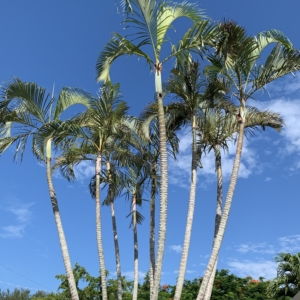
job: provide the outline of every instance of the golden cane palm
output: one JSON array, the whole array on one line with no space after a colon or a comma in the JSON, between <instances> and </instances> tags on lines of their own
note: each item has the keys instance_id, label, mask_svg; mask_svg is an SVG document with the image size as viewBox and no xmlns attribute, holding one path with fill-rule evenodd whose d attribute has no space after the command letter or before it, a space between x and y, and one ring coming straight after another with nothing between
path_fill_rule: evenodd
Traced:
<instances>
[{"instance_id":1,"label":"golden cane palm","mask_svg":"<svg viewBox=\"0 0 300 300\"><path fill-rule=\"evenodd\" d=\"M56 130L57 134L53 140L56 145L60 145L63 140L66 143L61 156L57 164L61 166L61 170L64 176L70 179L74 178L74 166L85 160L92 160L95 164L95 176L96 232L98 252L100 267L103 300L108 300L106 281L106 275L104 255L102 240L102 233L100 203L100 183L102 168L102 163L106 154L113 150L114 145L121 135L126 136L128 130L126 128L123 121L128 108L125 102L120 100L121 95L119 89L119 85L114 85L110 82L106 82L100 90L100 94L98 98L94 98L89 94L81 90L74 91L74 96L85 98L89 100L91 104L89 110L79 117L64 124L58 124L58 126L48 126L44 133L46 136L48 131Z\"/></svg>"},{"instance_id":2,"label":"golden cane palm","mask_svg":"<svg viewBox=\"0 0 300 300\"><path fill-rule=\"evenodd\" d=\"M221 219L218 232L215 238L213 250L196 300L203 300L207 286L215 265L224 235L225 230L231 206L238 175L242 151L245 124L246 102L256 92L272 81L289 73L294 72L300 69L300 56L299 52L292 48L290 41L280 32L276 30L272 30L260 33L255 37L248 37L244 29L230 20L229 22L220 23L219 28L222 35L216 47L216 52L208 57L211 64L206 70L208 75L217 76L221 82L229 81L231 86L228 91L239 103L239 111L237 116L239 123L238 136L236 152L226 200ZM264 65L260 65L258 61L264 48L272 43L276 43L273 49L267 58Z\"/></svg>"},{"instance_id":3,"label":"golden cane palm","mask_svg":"<svg viewBox=\"0 0 300 300\"><path fill-rule=\"evenodd\" d=\"M72 268L59 210L57 197L53 186L51 164L52 156L51 152L52 140L52 136L48 136L42 137L40 134L43 127L58 121L62 113L71 106L77 104L81 104L88 108L91 104L85 99L81 99L77 97L69 97L69 88L62 89L57 100L52 96L43 88L32 82L23 82L17 78L3 88L3 100L1 103L1 122L3 126L1 127L0 148L0 153L3 153L9 146L16 145L15 159L20 151L22 160L26 145L31 139L33 152L39 161L45 162L48 186L53 213L58 233L65 268L71 293L72 299L79 299Z\"/></svg>"},{"instance_id":4,"label":"golden cane palm","mask_svg":"<svg viewBox=\"0 0 300 300\"><path fill-rule=\"evenodd\" d=\"M228 142L235 140L234 139L234 134L238 131L239 125L236 115L238 114L238 107L236 107L235 114L233 108L230 113L225 113L224 110L218 109L204 109L204 116L198 120L197 124L201 136L199 139L199 146L204 153L208 153L212 150L214 151L217 180L217 202L214 233L214 240L217 235L220 223L222 211L222 193L223 181L222 174L221 149L228 150ZM260 111L253 107L246 107L245 120L245 135L253 135L256 130L264 130L267 126L280 132L283 125L283 121L279 114L268 111ZM217 265L217 260L216 262L205 293L204 299L209 300L211 296Z\"/></svg>"},{"instance_id":5,"label":"golden cane palm","mask_svg":"<svg viewBox=\"0 0 300 300\"><path fill-rule=\"evenodd\" d=\"M189 51L201 51L208 44L212 44L217 34L216 28L208 21L201 21L202 17L202 12L197 9L195 5L184 2L177 4L173 4L169 2L150 0L122 0L120 1L125 17L124 24L135 29L134 36L131 40L116 33L113 37L105 46L98 59L96 67L98 81L104 81L109 79L109 73L112 63L119 57L124 55L128 56L135 55L139 57L144 58L151 68L154 68L155 80L155 90L158 107L161 161L160 217L160 223L157 258L155 273L155 277L154 292L150 299L157 300L161 275L166 233L168 186L167 148L166 143L166 128L163 107L163 99L161 74L163 65L166 61L173 57L178 57ZM166 33L171 27L173 22L180 17L186 17L192 20L194 24L187 32L177 46L173 45L171 53L165 59L161 59L161 49L163 44L166 40ZM144 45L152 47L152 55L146 54Z\"/></svg>"}]
</instances>

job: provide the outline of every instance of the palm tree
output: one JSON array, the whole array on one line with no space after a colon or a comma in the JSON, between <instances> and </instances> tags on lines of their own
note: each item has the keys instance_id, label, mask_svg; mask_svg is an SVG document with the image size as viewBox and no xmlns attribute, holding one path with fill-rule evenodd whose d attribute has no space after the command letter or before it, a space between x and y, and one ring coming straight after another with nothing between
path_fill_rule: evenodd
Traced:
<instances>
[{"instance_id":1,"label":"palm tree","mask_svg":"<svg viewBox=\"0 0 300 300\"><path fill-rule=\"evenodd\" d=\"M292 48L290 41L280 32L276 30L272 30L258 34L256 37L248 37L244 29L233 22L229 21L220 24L219 28L223 33L216 48L216 52L208 57L212 65L207 67L207 74L217 75L220 81L230 81L231 87L228 91L239 103L239 112L237 116L239 123L238 137L235 157L225 204L220 223L218 232L216 236L212 252L197 298L197 300L202 300L205 294L208 282L214 268L224 235L237 179L242 151L245 124L246 102L256 92L269 83L289 73L296 71L300 69L300 56L299 52ZM264 48L271 43L276 43L276 45L268 56L264 65L255 64Z\"/></svg>"},{"instance_id":2,"label":"palm tree","mask_svg":"<svg viewBox=\"0 0 300 300\"><path fill-rule=\"evenodd\" d=\"M233 134L238 131L239 124L235 116L238 112L237 106L235 115L233 110L226 113L219 109L208 109L204 110L205 115L199 119L197 124L200 132L201 137L199 140L199 145L203 153L208 153L212 150L214 151L217 180L217 201L215 222L214 235L214 240L215 240L220 224L222 209L223 180L222 175L221 148L228 151L228 142L233 140ZM260 111L253 107L247 106L245 117L245 135L253 135L255 130L264 130L267 126L280 132L283 125L283 121L279 114L266 111ZM217 260L216 262L205 293L204 299L209 300L211 296L217 265Z\"/></svg>"},{"instance_id":3,"label":"palm tree","mask_svg":"<svg viewBox=\"0 0 300 300\"><path fill-rule=\"evenodd\" d=\"M289 299L297 294L300 290L300 253L293 254L287 253L279 253L275 258L275 262L278 263L277 270L277 276L270 284L268 288L268 292L272 299Z\"/></svg>"},{"instance_id":4,"label":"palm tree","mask_svg":"<svg viewBox=\"0 0 300 300\"><path fill-rule=\"evenodd\" d=\"M199 63L194 61L190 57L182 62L179 60L177 67L172 70L172 75L168 81L164 86L166 93L174 94L179 101L169 104L166 108L167 112L172 113L175 119L179 119L181 123L188 124L191 126L192 138L191 178L189 202L185 234L179 271L174 299L180 299L183 287L189 248L192 228L196 195L197 169L200 164L201 150L197 145L197 134L199 131L197 124L199 119L203 118L203 108L215 105L216 100L219 100L218 105L222 105L228 107L233 105L227 101L223 86L217 81L213 81L209 82L200 72Z\"/></svg>"},{"instance_id":5,"label":"palm tree","mask_svg":"<svg viewBox=\"0 0 300 300\"><path fill-rule=\"evenodd\" d=\"M123 55L134 55L144 58L154 71L155 75L155 92L158 105L159 135L160 133L160 152L161 158L160 162L161 178L160 201L160 222L157 258L155 270L155 278L153 300L157 300L161 274L166 234L167 211L168 189L168 178L166 128L163 106L163 100L162 81L161 74L164 63L172 57L178 57L191 50L202 50L207 43L212 43L217 33L215 27L211 25L209 21L200 21L202 17L202 12L197 9L195 5L184 3L171 5L171 3L160 0L120 0L122 9L126 16L124 23L130 25L137 30L135 39L129 40L116 33L112 39L108 42L99 56L96 67L98 81L106 81L109 77L109 73L110 67L114 60ZM196 24L189 29L177 46L173 46L171 54L163 60L160 57L162 45L166 38L166 31L171 28L173 22L180 17L186 17L192 20ZM153 58L143 51L143 46L151 45L153 52Z\"/></svg>"},{"instance_id":6,"label":"palm tree","mask_svg":"<svg viewBox=\"0 0 300 300\"><path fill-rule=\"evenodd\" d=\"M103 300L107 300L106 272L102 239L100 203L100 187L102 168L102 163L106 155L113 151L115 143L120 139L120 135L127 136L128 131L123 121L128 108L125 102L120 100L121 95L118 84L114 85L110 82L106 82L100 90L100 94L98 99L94 97L82 90L78 90L74 91L74 96L85 98L91 103L90 108L85 114L66 123L56 127L48 128L49 131L56 129L57 135L54 139L55 144L59 145L61 141L65 141L65 145L64 150L58 162L61 172L67 179L71 180L75 179L74 166L85 160L92 160L95 164L95 177L96 231L98 253L102 285L102 294Z\"/></svg>"},{"instance_id":7,"label":"palm tree","mask_svg":"<svg viewBox=\"0 0 300 300\"><path fill-rule=\"evenodd\" d=\"M16 144L15 159L20 151L21 153L21 160L22 160L26 145L32 137L32 148L34 153L38 160L46 163L46 173L51 203L54 217L57 229L65 268L71 293L72 299L79 299L73 273L66 240L59 211L58 202L53 183L52 178L51 162L52 158L52 136L42 137L39 131L45 126L58 121L62 113L71 106L77 104L81 104L88 108L90 104L86 99L82 99L78 97L69 97L70 88L66 88L62 89L57 100L52 96L43 88L32 82L23 82L18 77L2 89L3 93L3 97L1 115L1 122L3 126L1 131L0 146L0 155L10 146Z\"/></svg>"}]
</instances>

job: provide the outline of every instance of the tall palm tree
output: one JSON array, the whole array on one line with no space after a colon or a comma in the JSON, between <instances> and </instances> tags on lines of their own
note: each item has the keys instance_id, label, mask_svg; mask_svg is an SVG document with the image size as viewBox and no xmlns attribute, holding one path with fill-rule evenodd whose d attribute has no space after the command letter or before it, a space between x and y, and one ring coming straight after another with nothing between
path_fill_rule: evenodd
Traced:
<instances>
[{"instance_id":1,"label":"tall palm tree","mask_svg":"<svg viewBox=\"0 0 300 300\"><path fill-rule=\"evenodd\" d=\"M120 99L121 96L118 84L114 85L110 82L106 82L101 88L99 97L95 98L83 90L77 90L73 92L75 96L88 99L91 104L89 110L81 116L59 126L48 128L49 131L56 130L57 134L53 141L57 146L63 141L65 141L65 146L58 163L61 167L61 171L64 176L70 180L75 179L74 166L85 160L92 160L95 164L95 178L96 230L96 234L102 286L102 294L103 300L108 300L106 281L106 275L104 255L102 240L100 193L100 187L102 168L102 163L106 155L113 151L116 141L120 139L120 135L126 136L128 131L122 122L128 109L126 103Z\"/></svg>"},{"instance_id":2,"label":"tall palm tree","mask_svg":"<svg viewBox=\"0 0 300 300\"><path fill-rule=\"evenodd\" d=\"M217 34L215 27L211 25L209 21L201 21L202 16L202 12L194 5L183 2L179 4L174 4L160 0L120 0L122 9L126 17L124 22L129 27L136 29L135 38L130 40L115 33L112 39L108 42L99 56L96 67L98 81L104 81L108 79L110 67L114 60L123 55L129 56L134 55L144 58L151 68L154 68L155 78L155 92L158 105L158 112L161 160L160 161L161 178L160 201L160 221L157 256L153 300L157 300L162 268L162 265L166 235L168 188L168 176L166 134L166 129L163 105L162 79L161 74L164 63L172 57L178 57L188 51L193 50L202 50L207 43L212 43ZM172 46L172 53L164 59L161 59L161 48L166 39L166 31L171 28L173 22L180 17L186 17L192 20L195 24L187 32L177 46ZM144 46L150 45L153 51L152 57L143 51Z\"/></svg>"},{"instance_id":3,"label":"tall palm tree","mask_svg":"<svg viewBox=\"0 0 300 300\"><path fill-rule=\"evenodd\" d=\"M300 69L300 55L298 51L292 48L290 41L280 32L276 30L272 30L258 34L256 37L248 37L244 29L233 22L229 21L220 24L219 27L222 35L216 47L216 52L208 57L212 65L207 67L207 74L217 75L220 81L229 81L232 87L228 91L239 103L239 112L237 116L239 123L239 127L236 153L225 204L220 223L218 232L216 236L212 252L197 298L197 300L202 300L205 294L208 282L216 262L223 238L231 206L238 175L242 151L245 123L246 101L253 96L253 94L269 83L289 73L294 72ZM277 43L267 58L264 65L260 65L257 60L261 57L261 53L265 47L272 43Z\"/></svg>"},{"instance_id":4,"label":"tall palm tree","mask_svg":"<svg viewBox=\"0 0 300 300\"><path fill-rule=\"evenodd\" d=\"M208 109L204 110L204 116L198 120L197 124L201 135L199 142L200 147L204 153L208 153L213 150L215 158L215 164L217 180L217 200L214 233L214 241L219 229L222 211L222 193L223 181L222 174L221 149L228 150L228 141L233 141L233 136L238 130L239 124L235 115L239 112L236 106L236 112L234 115L232 111L226 113L219 109ZM260 111L253 107L248 106L245 115L245 135L253 135L255 130L264 130L267 126L280 132L283 125L283 121L279 114L267 111ZM211 296L217 265L217 260L215 265L206 290L204 298L205 300L209 300Z\"/></svg>"},{"instance_id":5,"label":"tall palm tree","mask_svg":"<svg viewBox=\"0 0 300 300\"><path fill-rule=\"evenodd\" d=\"M72 299L79 299L73 273L66 240L61 220L58 202L53 183L51 166L52 156L52 136L42 137L39 131L45 126L58 121L62 113L71 106L77 104L83 104L87 109L90 105L89 100L69 96L69 88L62 89L57 100L52 96L43 88L32 82L23 82L17 78L2 89L3 94L1 120L2 126L0 141L0 154L13 144L16 145L15 159L20 151L22 160L26 145L32 138L32 148L35 155L39 160L46 163L46 173L51 203L54 217L57 229L65 268L71 293Z\"/></svg>"},{"instance_id":6,"label":"tall palm tree","mask_svg":"<svg viewBox=\"0 0 300 300\"><path fill-rule=\"evenodd\" d=\"M168 81L164 86L166 93L172 93L178 101L170 104L166 107L167 111L173 115L175 119L181 120L181 123L190 124L192 135L192 142L191 147L192 151L191 166L191 177L189 202L185 234L179 271L174 299L180 299L183 287L189 248L192 228L196 195L197 169L200 164L201 150L197 145L197 135L199 131L197 124L199 119L203 117L203 108L215 105L216 100L219 100L218 105L229 107L233 105L227 101L223 86L217 81L213 81L209 82L205 76L201 75L198 61L193 61L190 57L183 61L179 61L176 68L171 71L173 73Z\"/></svg>"}]
</instances>

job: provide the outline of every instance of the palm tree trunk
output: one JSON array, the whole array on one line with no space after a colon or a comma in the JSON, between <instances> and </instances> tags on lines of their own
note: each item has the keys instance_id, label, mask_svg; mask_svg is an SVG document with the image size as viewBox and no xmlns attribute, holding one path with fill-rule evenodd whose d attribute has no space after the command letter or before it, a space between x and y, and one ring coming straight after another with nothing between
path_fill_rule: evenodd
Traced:
<instances>
[{"instance_id":1,"label":"palm tree trunk","mask_svg":"<svg viewBox=\"0 0 300 300\"><path fill-rule=\"evenodd\" d=\"M222 182L223 184L221 160L220 146L216 145L214 148L215 155L215 159L217 178L217 202L216 213L215 222L214 237L214 241L215 241L218 231L220 224L221 217L222 211ZM213 271L210 277L205 294L203 299L206 300L210 300L213 288L214 281L217 268L217 260L214 266ZM214 243L213 241L213 245L214 247Z\"/></svg>"},{"instance_id":2,"label":"palm tree trunk","mask_svg":"<svg viewBox=\"0 0 300 300\"><path fill-rule=\"evenodd\" d=\"M97 239L98 255L100 266L101 283L102 287L102 298L103 300L107 300L107 294L106 277L106 273L104 257L104 252L102 242L101 218L100 203L100 180L101 166L102 154L99 152L97 156L96 163L95 172L96 170L96 195L95 199L96 205L96 235Z\"/></svg>"},{"instance_id":3,"label":"palm tree trunk","mask_svg":"<svg viewBox=\"0 0 300 300\"><path fill-rule=\"evenodd\" d=\"M152 168L153 172L152 175L151 190L150 211L150 267L149 271L150 283L150 300L153 296L153 290L155 274L155 204L156 184L156 167Z\"/></svg>"},{"instance_id":4,"label":"palm tree trunk","mask_svg":"<svg viewBox=\"0 0 300 300\"><path fill-rule=\"evenodd\" d=\"M160 222L159 226L158 247L156 263L155 270L155 276L153 293L153 297L151 300L158 300L158 295L160 283L162 268L163 259L165 246L166 235L167 221L167 214L168 192L168 164L167 160L166 133L165 119L163 106L162 89L162 85L161 72L158 67L155 73L155 79L156 95L158 103L158 116L159 126L160 148L160 168L161 176L160 199Z\"/></svg>"},{"instance_id":5,"label":"palm tree trunk","mask_svg":"<svg viewBox=\"0 0 300 300\"><path fill-rule=\"evenodd\" d=\"M121 265L120 260L120 254L118 240L117 229L115 213L114 206L114 200L111 195L111 188L112 188L109 184L109 191L108 189L109 196L110 206L112 218L112 223L114 239L115 253L116 264L117 282L118 286L117 290L118 300L122 300L122 295L123 291L122 286ZM111 163L107 162L107 171L110 172L110 164Z\"/></svg>"},{"instance_id":6,"label":"palm tree trunk","mask_svg":"<svg viewBox=\"0 0 300 300\"><path fill-rule=\"evenodd\" d=\"M207 287L208 282L211 276L214 266L216 263L224 235L228 219L233 197L234 192L236 185L240 163L242 151L244 134L244 119L240 124L239 130L239 134L236 152L234 163L229 185L228 191L224 208L222 215L218 232L215 239L213 248L211 256L200 288L197 298L197 300L203 300L204 295Z\"/></svg>"},{"instance_id":7,"label":"palm tree trunk","mask_svg":"<svg viewBox=\"0 0 300 300\"><path fill-rule=\"evenodd\" d=\"M196 120L194 114L191 119L192 131L192 151L191 174L191 179L190 192L188 212L187 217L186 228L183 247L182 252L179 272L177 280L175 295L174 300L180 300L184 281L184 277L185 275L188 256L193 219L194 215L195 199L196 193L197 171L197 157L196 134Z\"/></svg>"},{"instance_id":8,"label":"palm tree trunk","mask_svg":"<svg viewBox=\"0 0 300 300\"><path fill-rule=\"evenodd\" d=\"M132 204L133 222L134 241L134 285L133 296L133 300L137 300L138 292L138 244L137 229L136 210L136 198L134 195L132 198Z\"/></svg>"},{"instance_id":9,"label":"palm tree trunk","mask_svg":"<svg viewBox=\"0 0 300 300\"><path fill-rule=\"evenodd\" d=\"M60 245L62 253L64 265L66 273L71 294L72 300L79 300L78 292L77 289L73 272L66 240L63 228L59 210L58 203L52 179L51 160L51 139L47 140L46 157L46 171L48 186L49 193L55 221L58 233Z\"/></svg>"}]
</instances>

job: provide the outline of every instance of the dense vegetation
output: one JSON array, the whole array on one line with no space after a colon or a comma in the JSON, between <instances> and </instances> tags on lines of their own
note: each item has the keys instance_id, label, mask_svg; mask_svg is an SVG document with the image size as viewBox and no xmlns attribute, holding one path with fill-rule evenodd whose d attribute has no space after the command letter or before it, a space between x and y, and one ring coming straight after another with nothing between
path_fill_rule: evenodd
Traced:
<instances>
[{"instance_id":1,"label":"dense vegetation","mask_svg":"<svg viewBox=\"0 0 300 300\"><path fill-rule=\"evenodd\" d=\"M56 98L34 82L24 82L17 78L2 86L0 109L0 154L15 145L15 159L19 154L22 158L26 147L31 147L34 156L46 166L46 178L54 217L58 232L66 274L57 276L61 281L60 294L29 296L28 291L1 292L3 300L18 294L25 299L87 299L177 299L266 299L267 294L277 299L294 295L299 290L299 275L297 269L297 255L281 254L276 258L279 264L279 278L269 283L261 279L239 278L225 270L217 271L218 256L227 225L241 160L244 137L269 127L279 132L284 124L280 113L260 110L246 103L257 92L276 79L300 69L300 53L283 33L277 30L269 30L250 37L244 28L232 21L214 22L204 19L202 11L185 1L181 4L154 0L119 0L130 35L126 38L116 33L100 53L96 66L97 80L102 83L98 96L77 88L63 88ZM58 200L53 183L53 171L57 168L68 181L76 180L74 168L83 161L91 161L96 169L89 186L91 195L95 200L96 232L100 275L98 279L89 275L84 268L77 265L73 271L59 210ZM187 220L180 266L176 286L161 285L161 278L166 236L168 205L168 159L176 159L179 149L177 132L183 128L189 128L191 135L191 178ZM210 152L214 152L216 175L216 205L214 241L208 265L203 278L192 281L184 281L192 230L197 187L197 171L202 167L201 159ZM111 82L109 74L111 65L122 55L129 56L134 55L144 59L154 72L155 82L155 100L138 116L128 116L128 105L121 97L120 86ZM130 220L133 233L134 271L134 282L127 282L122 275L116 216L114 207L116 199L125 194L130 201ZM139 254L137 225L142 223L143 217L139 209L146 193L150 195L149 272L142 285L138 283ZM110 206L113 231L117 280L107 280L102 239L101 204ZM172 44L172 50L167 57L161 58L161 49L173 21L181 17L187 17L194 23L177 44ZM223 202L222 150L227 150L231 141L236 141L236 152L226 198ZM176 63L168 80L163 85L162 74L164 63L173 57ZM84 106L84 111L67 120L61 118L64 111L77 104ZM158 238L155 237L155 207L158 203L160 208ZM100 187L108 188L105 199L100 198ZM262 54L263 50L270 45L271 52ZM53 157L53 149L58 150L59 157ZM86 287L82 288L78 281L83 281ZM164 102L167 95L173 100Z\"/></svg>"},{"instance_id":2,"label":"dense vegetation","mask_svg":"<svg viewBox=\"0 0 300 300\"><path fill-rule=\"evenodd\" d=\"M227 270L221 270L216 272L211 298L213 300L233 299L246 300L262 300L266 299L275 300L287 300L294 296L300 289L300 265L299 263L300 253L293 255L286 253L280 253L275 259L278 264L278 277L273 280L264 280L264 278L254 279L250 276L243 278L233 275ZM71 295L67 277L64 274L55 276L60 282L58 289L58 293L48 293L41 291L31 294L30 290L22 289L16 289L13 291L0 291L0 300L27 300L31 299L60 300L71 299ZM79 296L83 300L97 300L102 298L102 291L101 278L91 276L82 265L75 264L73 271ZM193 280L185 280L183 287L181 299L186 300L192 300L196 298L203 278L196 278ZM143 282L138 284L138 299L145 300L150 299L150 280L148 271ZM176 286L165 284L160 287L159 296L159 300L169 300L174 298ZM132 299L132 293L134 285L133 281L127 281L125 277L122 277L122 295L123 299L128 300ZM107 279L108 300L114 300L118 299L118 282L114 279Z\"/></svg>"}]
</instances>

